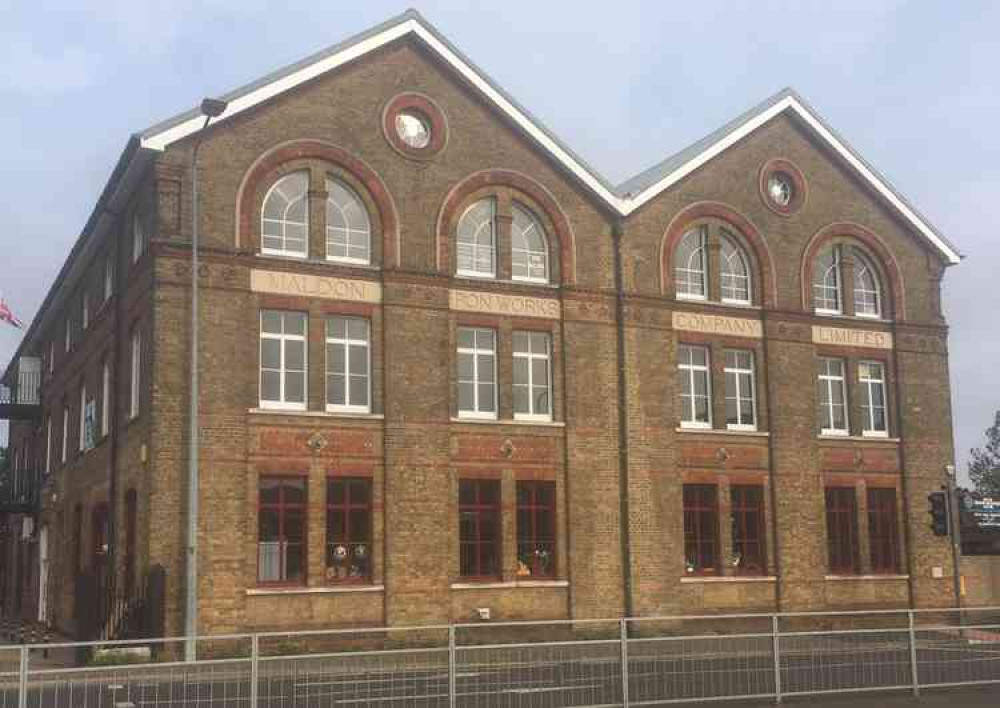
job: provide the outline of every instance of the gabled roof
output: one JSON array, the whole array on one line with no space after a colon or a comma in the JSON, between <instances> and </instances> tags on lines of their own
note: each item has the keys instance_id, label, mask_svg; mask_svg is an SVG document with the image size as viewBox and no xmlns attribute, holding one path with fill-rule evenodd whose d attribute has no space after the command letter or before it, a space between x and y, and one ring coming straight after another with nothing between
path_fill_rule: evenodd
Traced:
<instances>
[{"instance_id":1,"label":"gabled roof","mask_svg":"<svg viewBox=\"0 0 1000 708\"><path fill-rule=\"evenodd\" d=\"M614 211L626 216L778 115L787 112L792 113L866 182L908 223L930 243L950 265L958 263L962 256L953 245L838 134L793 90L785 89L690 146L616 187L579 156L441 34L416 11L412 9L364 32L224 95L229 107L215 122L223 121L288 90L405 36L415 37L434 52L520 128L540 147ZM199 130L204 119L196 108L141 131L138 136L141 147L158 152Z\"/></svg>"}]
</instances>

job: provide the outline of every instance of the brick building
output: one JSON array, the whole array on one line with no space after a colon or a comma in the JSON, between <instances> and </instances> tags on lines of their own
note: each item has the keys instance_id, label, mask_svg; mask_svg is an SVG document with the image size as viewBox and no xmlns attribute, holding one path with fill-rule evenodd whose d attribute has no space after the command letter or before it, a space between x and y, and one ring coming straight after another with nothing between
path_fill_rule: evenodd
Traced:
<instances>
[{"instance_id":1,"label":"brick building","mask_svg":"<svg viewBox=\"0 0 1000 708\"><path fill-rule=\"evenodd\" d=\"M193 148L199 177L200 403L199 625L201 632L347 624L370 625L459 621L488 606L494 618L602 617L703 611L928 606L953 604L949 543L930 534L925 501L953 457L946 334L940 295L943 272L961 257L949 243L793 91L782 91L710 136L619 186L608 184L418 15L412 12L229 94L226 113L208 124L193 110L133 136L6 374L15 473L39 486L5 507L5 609L74 627L74 577L88 569L127 595L155 564L167 570L167 632L184 629Z\"/></svg>"}]
</instances>

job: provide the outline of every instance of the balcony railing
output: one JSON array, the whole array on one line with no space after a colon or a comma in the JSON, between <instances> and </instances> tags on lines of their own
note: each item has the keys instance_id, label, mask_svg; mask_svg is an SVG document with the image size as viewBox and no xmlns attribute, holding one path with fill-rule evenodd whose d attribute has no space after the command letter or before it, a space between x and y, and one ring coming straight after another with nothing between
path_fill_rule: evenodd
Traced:
<instances>
[{"instance_id":1,"label":"balcony railing","mask_svg":"<svg viewBox=\"0 0 1000 708\"><path fill-rule=\"evenodd\" d=\"M40 395L42 379L39 360L31 358L22 357L14 373L0 388L0 418L31 418L39 413L41 400Z\"/></svg>"},{"instance_id":2,"label":"balcony railing","mask_svg":"<svg viewBox=\"0 0 1000 708\"><path fill-rule=\"evenodd\" d=\"M29 512L35 510L39 501L41 488L44 480L44 474L38 470L16 470L8 468L0 472L0 512Z\"/></svg>"}]
</instances>

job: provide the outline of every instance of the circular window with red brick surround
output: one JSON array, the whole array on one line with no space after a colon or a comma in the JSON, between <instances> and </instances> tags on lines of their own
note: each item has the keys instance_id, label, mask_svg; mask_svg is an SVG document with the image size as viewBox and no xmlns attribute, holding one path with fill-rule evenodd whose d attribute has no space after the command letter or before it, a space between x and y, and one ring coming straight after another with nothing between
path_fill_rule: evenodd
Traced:
<instances>
[{"instance_id":1,"label":"circular window with red brick surround","mask_svg":"<svg viewBox=\"0 0 1000 708\"><path fill-rule=\"evenodd\" d=\"M761 196L766 205L774 212L786 216L798 211L805 202L806 194L806 184L803 174L794 164L787 160L778 158L769 161L761 168L759 183Z\"/></svg>"},{"instance_id":2,"label":"circular window with red brick surround","mask_svg":"<svg viewBox=\"0 0 1000 708\"><path fill-rule=\"evenodd\" d=\"M382 126L385 137L395 150L404 156L416 159L428 159L435 156L443 150L447 143L448 126L444 114L436 103L427 96L417 93L404 93L396 96L388 102L383 112Z\"/></svg>"}]
</instances>

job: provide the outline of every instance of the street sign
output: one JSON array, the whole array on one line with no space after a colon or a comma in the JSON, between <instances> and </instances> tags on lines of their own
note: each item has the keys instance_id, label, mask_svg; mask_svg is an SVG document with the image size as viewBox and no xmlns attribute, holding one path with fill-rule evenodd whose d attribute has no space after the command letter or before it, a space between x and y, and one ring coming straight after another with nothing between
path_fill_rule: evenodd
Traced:
<instances>
[{"instance_id":1,"label":"street sign","mask_svg":"<svg viewBox=\"0 0 1000 708\"><path fill-rule=\"evenodd\" d=\"M961 498L964 510L974 521L976 527L981 530L1000 531L1000 499L995 500L991 498L976 498L966 494Z\"/></svg>"}]
</instances>

